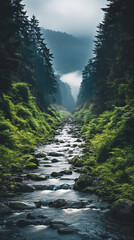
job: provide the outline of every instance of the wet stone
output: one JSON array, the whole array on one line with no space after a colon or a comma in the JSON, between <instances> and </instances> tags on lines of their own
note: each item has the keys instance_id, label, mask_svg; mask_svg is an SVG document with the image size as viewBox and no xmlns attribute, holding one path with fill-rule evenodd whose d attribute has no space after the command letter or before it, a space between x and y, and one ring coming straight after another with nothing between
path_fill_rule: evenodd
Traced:
<instances>
[{"instance_id":1,"label":"wet stone","mask_svg":"<svg viewBox=\"0 0 134 240\"><path fill-rule=\"evenodd\" d=\"M47 175L35 174L27 174L27 178L28 178L34 181L38 181L47 180L48 178L48 176Z\"/></svg>"},{"instance_id":2,"label":"wet stone","mask_svg":"<svg viewBox=\"0 0 134 240\"><path fill-rule=\"evenodd\" d=\"M36 208L41 208L42 204L42 203L39 199L39 201L34 202L36 206Z\"/></svg>"},{"instance_id":3,"label":"wet stone","mask_svg":"<svg viewBox=\"0 0 134 240\"><path fill-rule=\"evenodd\" d=\"M0 203L0 216L4 215L11 214L11 209L9 207L2 203Z\"/></svg>"},{"instance_id":4,"label":"wet stone","mask_svg":"<svg viewBox=\"0 0 134 240\"><path fill-rule=\"evenodd\" d=\"M66 207L67 206L67 202L63 199L57 199L57 200L49 202L49 206L52 207L59 208Z\"/></svg>"},{"instance_id":5,"label":"wet stone","mask_svg":"<svg viewBox=\"0 0 134 240\"><path fill-rule=\"evenodd\" d=\"M75 231L69 228L60 228L59 230L58 228L58 233L61 234L71 234Z\"/></svg>"},{"instance_id":6,"label":"wet stone","mask_svg":"<svg viewBox=\"0 0 134 240\"><path fill-rule=\"evenodd\" d=\"M44 167L48 167L48 168L53 166L51 165L48 164L44 165Z\"/></svg>"},{"instance_id":7,"label":"wet stone","mask_svg":"<svg viewBox=\"0 0 134 240\"><path fill-rule=\"evenodd\" d=\"M46 157L46 154L45 154L41 152L34 155L34 156L38 158L41 158Z\"/></svg>"},{"instance_id":8,"label":"wet stone","mask_svg":"<svg viewBox=\"0 0 134 240\"><path fill-rule=\"evenodd\" d=\"M11 201L13 202L8 202L8 206L12 209L16 210L20 210L31 209L35 207L31 204L30 204L23 202Z\"/></svg>"},{"instance_id":9,"label":"wet stone","mask_svg":"<svg viewBox=\"0 0 134 240\"><path fill-rule=\"evenodd\" d=\"M60 161L56 159L52 159L52 163L56 163Z\"/></svg>"},{"instance_id":10,"label":"wet stone","mask_svg":"<svg viewBox=\"0 0 134 240\"><path fill-rule=\"evenodd\" d=\"M35 219L36 218L32 213L28 213L27 216L28 219Z\"/></svg>"},{"instance_id":11,"label":"wet stone","mask_svg":"<svg viewBox=\"0 0 134 240\"><path fill-rule=\"evenodd\" d=\"M17 223L18 226L21 227L25 227L29 225L29 222L25 220L19 220Z\"/></svg>"},{"instance_id":12,"label":"wet stone","mask_svg":"<svg viewBox=\"0 0 134 240\"><path fill-rule=\"evenodd\" d=\"M63 172L52 172L51 175L53 177L58 177L63 176Z\"/></svg>"},{"instance_id":13,"label":"wet stone","mask_svg":"<svg viewBox=\"0 0 134 240\"><path fill-rule=\"evenodd\" d=\"M65 155L60 153L55 152L51 152L47 155L55 157L60 157Z\"/></svg>"},{"instance_id":14,"label":"wet stone","mask_svg":"<svg viewBox=\"0 0 134 240\"><path fill-rule=\"evenodd\" d=\"M35 188L32 186L22 183L19 188L19 191L22 192L34 192Z\"/></svg>"}]
</instances>

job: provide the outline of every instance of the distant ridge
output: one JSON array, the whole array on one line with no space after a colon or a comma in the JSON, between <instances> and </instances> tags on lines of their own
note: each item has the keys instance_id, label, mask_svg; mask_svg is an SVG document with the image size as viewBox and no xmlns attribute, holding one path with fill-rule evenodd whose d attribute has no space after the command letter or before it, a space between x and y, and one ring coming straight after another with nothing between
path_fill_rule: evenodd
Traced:
<instances>
[{"instance_id":1,"label":"distant ridge","mask_svg":"<svg viewBox=\"0 0 134 240\"><path fill-rule=\"evenodd\" d=\"M49 47L51 51L54 55L54 62L53 60L55 70L59 73L61 74L65 74L71 72L77 71L78 70L82 70L87 63L89 58L91 57L91 51L93 43L92 37L75 37L72 35L62 32L50 30L42 28L43 37L44 37L48 47Z\"/></svg>"}]
</instances>

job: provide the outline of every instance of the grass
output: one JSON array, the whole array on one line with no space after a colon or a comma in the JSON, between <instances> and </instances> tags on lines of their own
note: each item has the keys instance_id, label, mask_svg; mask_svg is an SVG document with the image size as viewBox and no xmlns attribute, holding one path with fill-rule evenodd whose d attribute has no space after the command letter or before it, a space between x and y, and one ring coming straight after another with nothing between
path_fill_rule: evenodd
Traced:
<instances>
[{"instance_id":1,"label":"grass","mask_svg":"<svg viewBox=\"0 0 134 240\"><path fill-rule=\"evenodd\" d=\"M7 94L3 94L0 100L0 178L1 186L0 191L5 193L11 191L12 192L14 188L14 184L10 183L8 174L10 174L12 169L12 164L18 164L22 167L28 164L28 159L30 155L34 150L36 146L42 143L46 144L45 143L56 134L56 130L57 126L62 124L69 115L69 113L59 106L53 105L49 107L47 112L42 112L39 108L36 103L36 99L32 96L26 83L14 83L11 89ZM12 187L10 190L10 184Z\"/></svg>"},{"instance_id":2,"label":"grass","mask_svg":"<svg viewBox=\"0 0 134 240\"><path fill-rule=\"evenodd\" d=\"M81 124L81 132L86 142L86 147L83 154L84 166L82 170L88 175L89 173L100 187L95 191L99 195L107 198L111 201L126 198L134 201L134 130L133 126L134 122L134 108L129 106L121 107L115 107L113 110L104 112L99 116L92 114L93 108L93 104L89 107L84 107L79 111L74 114L74 121L79 121Z\"/></svg>"}]
</instances>

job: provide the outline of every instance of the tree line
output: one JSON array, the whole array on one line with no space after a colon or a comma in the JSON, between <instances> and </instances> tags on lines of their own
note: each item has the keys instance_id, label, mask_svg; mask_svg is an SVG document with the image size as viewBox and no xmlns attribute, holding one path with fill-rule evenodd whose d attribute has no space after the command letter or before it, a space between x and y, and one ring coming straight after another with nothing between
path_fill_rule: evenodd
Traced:
<instances>
[{"instance_id":1,"label":"tree line","mask_svg":"<svg viewBox=\"0 0 134 240\"><path fill-rule=\"evenodd\" d=\"M36 97L41 108L43 108L54 101L53 93L56 91L56 80L52 64L53 55L50 52L42 36L41 29L39 26L39 22L34 15L30 20L29 20L21 0L6 0L4 1L0 0L0 63L1 86L0 93L6 92L10 89L12 82L25 82L29 84L32 94Z\"/></svg>"},{"instance_id":2,"label":"tree line","mask_svg":"<svg viewBox=\"0 0 134 240\"><path fill-rule=\"evenodd\" d=\"M103 10L105 14L103 22L99 24L95 44L94 53L94 57L90 59L87 65L83 71L83 81L82 81L78 98L78 105L82 104L85 102L94 103L94 109L95 113L99 114L108 109L108 110L113 109L114 106L125 106L126 104L133 105L134 101L134 49L133 45L134 39L134 25L133 2L130 0L108 0L108 4Z\"/></svg>"}]
</instances>

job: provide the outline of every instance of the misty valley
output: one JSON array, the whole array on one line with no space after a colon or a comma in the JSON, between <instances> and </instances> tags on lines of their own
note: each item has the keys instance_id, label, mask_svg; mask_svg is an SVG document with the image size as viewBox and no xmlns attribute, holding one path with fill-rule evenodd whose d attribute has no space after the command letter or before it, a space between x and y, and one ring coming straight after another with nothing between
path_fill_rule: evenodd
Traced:
<instances>
[{"instance_id":1,"label":"misty valley","mask_svg":"<svg viewBox=\"0 0 134 240\"><path fill-rule=\"evenodd\" d=\"M0 147L0 240L96 240L134 240L134 67L134 45L134 18L132 1L124 0L97 0L93 1L79 0L32 0L0 0Z\"/></svg>"}]
</instances>

